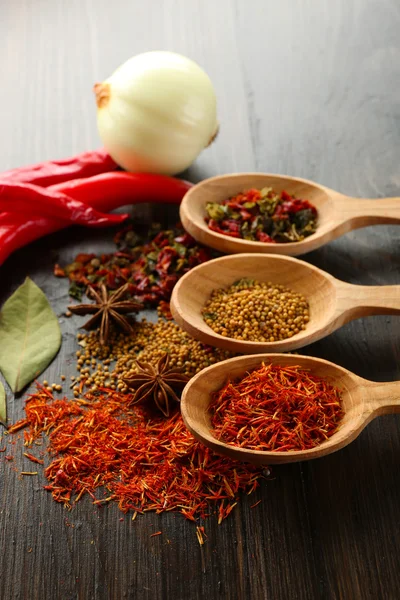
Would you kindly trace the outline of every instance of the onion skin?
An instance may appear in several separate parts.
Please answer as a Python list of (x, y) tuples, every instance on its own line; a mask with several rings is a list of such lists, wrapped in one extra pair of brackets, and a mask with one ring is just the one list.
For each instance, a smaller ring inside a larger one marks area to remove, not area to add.
[(215, 93), (211, 82), (206, 73), (195, 63), (186, 57), (170, 52), (149, 52), (135, 56), (119, 67), (105, 82), (96, 84), (94, 90), (96, 95), (98, 131), (105, 147), (115, 162), (129, 172), (152, 172), (170, 175), (180, 173), (190, 166), (200, 153), (215, 137), (218, 131)]

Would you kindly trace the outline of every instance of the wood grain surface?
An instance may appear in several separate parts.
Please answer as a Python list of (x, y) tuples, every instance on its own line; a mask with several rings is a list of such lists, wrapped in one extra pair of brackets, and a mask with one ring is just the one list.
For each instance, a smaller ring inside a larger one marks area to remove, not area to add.
[[(130, 56), (152, 48), (178, 51), (198, 61), (207, 70), (217, 89), (221, 131), (217, 140), (184, 176), (193, 181), (234, 171), (261, 171), (307, 178), (351, 196), (374, 198), (400, 195), (399, 147), (400, 87), (400, 6), (398, 0), (158, 0), (147, 2), (134, 0), (3, 0), (0, 4), (0, 171), (40, 160), (63, 157), (98, 146), (92, 86)], [(220, 527), (212, 517), (205, 524), (208, 541), (200, 548), (192, 524), (178, 514), (147, 514), (133, 522), (113, 505), (100, 511), (84, 499), (69, 513), (43, 490), (44, 476), (23, 478), (18, 473), (26, 466), (21, 441), (10, 447), (15, 461), (9, 464), (0, 454), (0, 544), (1, 548), (0, 593), (1, 599), (201, 599), (309, 600), (313, 599), (398, 600), (400, 585), (399, 552), (399, 416), (376, 418), (354, 443), (337, 453), (314, 461), (274, 467), (271, 478), (252, 497), (245, 497)], [(52, 276), (53, 262), (67, 263), (78, 251), (111, 249), (112, 233), (73, 229), (49, 237), (14, 254), (0, 269), (0, 304), (29, 274), (46, 293), (60, 318), (63, 334), (62, 350), (44, 375), (50, 381), (74, 373), (75, 323), (62, 316), (68, 302), (67, 283)], [(301, 351), (339, 364), (361, 376), (383, 382), (400, 379), (400, 317), (374, 316), (353, 322)], [(350, 283), (369, 285), (400, 284), (400, 226), (375, 226), (355, 231), (301, 258)], [(14, 399), (8, 394), (9, 422), (23, 415), (23, 396)], [(151, 538), (151, 534), (161, 529), (164, 534)]]

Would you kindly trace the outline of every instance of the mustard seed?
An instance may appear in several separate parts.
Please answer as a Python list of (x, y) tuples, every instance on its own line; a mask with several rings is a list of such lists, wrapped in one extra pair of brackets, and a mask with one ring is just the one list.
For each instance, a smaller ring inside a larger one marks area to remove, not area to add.
[(304, 296), (281, 285), (277, 285), (270, 282), (260, 282), (255, 280), (241, 279), (226, 289), (218, 289), (213, 291), (209, 300), (205, 305), (202, 312), (204, 320), (210, 328), (224, 337), (254, 341), (266, 341), (273, 342), (289, 338), (303, 330), (309, 320), (309, 310), (308, 303)]

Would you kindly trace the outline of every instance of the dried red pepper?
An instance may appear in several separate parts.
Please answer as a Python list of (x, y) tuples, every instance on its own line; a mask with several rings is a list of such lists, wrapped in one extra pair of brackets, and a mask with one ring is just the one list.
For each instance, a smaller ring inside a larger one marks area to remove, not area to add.
[(104, 214), (87, 204), (70, 197), (59, 191), (52, 190), (51, 188), (43, 189), (35, 185), (14, 183), (13, 184), (0, 182), (0, 214), (14, 214), (23, 215), (26, 220), (31, 219), (48, 217), (62, 220), (70, 224), (101, 227), (120, 223), (127, 218), (128, 214)]
[(66, 159), (51, 161), (47, 161), (37, 164), (10, 170), (0, 174), (0, 181), (11, 183), (29, 183), (44, 187), (79, 178), (88, 178), (103, 173), (116, 170), (118, 166), (108, 154), (105, 149), (98, 149), (98, 150), (82, 153)]
[(152, 202), (167, 204), (179, 204), (182, 199), (192, 184), (183, 180), (163, 175), (148, 173), (136, 173), (116, 172), (102, 174), (95, 177), (66, 182), (55, 186), (51, 186), (50, 190), (60, 191), (75, 199), (88, 204), (104, 212), (117, 208), (124, 205)]
[[(46, 190), (49, 194), (61, 192), (67, 194), (69, 198), (86, 204), (90, 207), (103, 212), (109, 211), (124, 205), (150, 201), (179, 203), (191, 184), (182, 180), (166, 176), (153, 174), (108, 173), (87, 179), (78, 180), (50, 187)], [(67, 227), (71, 222), (50, 216), (27, 218), (19, 213), (13, 213), (13, 215), (0, 214), (0, 265), (15, 250), (43, 236)]]

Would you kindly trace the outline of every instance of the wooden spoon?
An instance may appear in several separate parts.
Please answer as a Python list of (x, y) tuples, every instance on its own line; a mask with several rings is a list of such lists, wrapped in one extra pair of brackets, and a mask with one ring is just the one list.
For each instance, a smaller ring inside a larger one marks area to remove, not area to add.
[[(199, 242), (226, 253), (252, 252), (281, 254), (294, 256), (310, 252), (352, 230), (372, 225), (383, 224), (400, 224), (400, 198), (388, 198), (375, 200), (352, 198), (308, 180), (279, 175), (255, 173), (241, 173), (218, 176), (205, 180), (190, 189), (183, 198), (180, 208), (180, 218), (185, 229)], [(251, 188), (260, 188), (271, 187), (278, 192), (285, 191), (299, 198), (308, 200), (317, 207), (318, 215), (318, 227), (316, 233), (299, 242), (281, 243), (265, 243), (234, 238), (211, 231), (205, 222), (206, 212), (205, 207), (208, 202), (218, 202)]]
[[(171, 299), (171, 309), (174, 318), (180, 326), (195, 338), (207, 344), (240, 353), (250, 353), (290, 351), (304, 346), (324, 337), (351, 320), (371, 315), (384, 314), (400, 314), (400, 286), (365, 286), (349, 284), (337, 279), (320, 269), (296, 258), (267, 254), (234, 254), (211, 260), (196, 267), (183, 276), (175, 286)], [(285, 340), (270, 342), (245, 341), (225, 337), (213, 331), (204, 321), (201, 312), (213, 290), (227, 287), (241, 278), (247, 278), (281, 284), (305, 296), (310, 306), (310, 320), (305, 330)]]
[[(339, 450), (354, 440), (369, 422), (379, 415), (400, 412), (400, 381), (380, 383), (366, 380), (339, 366), (325, 360), (307, 356), (284, 354), (262, 354), (236, 357), (216, 364), (204, 369), (190, 380), (182, 392), (181, 407), (182, 416), (186, 426), (196, 438), (216, 452), (239, 460), (256, 464), (266, 464), (302, 461), (320, 457)], [(229, 445), (217, 440), (213, 434), (208, 409), (211, 399), (211, 394), (221, 388), (227, 380), (240, 379), (246, 372), (259, 368), (262, 362), (277, 364), (284, 366), (297, 365), (322, 378), (326, 378), (341, 391), (344, 413), (340, 428), (326, 441), (310, 450), (275, 452), (250, 450)]]

